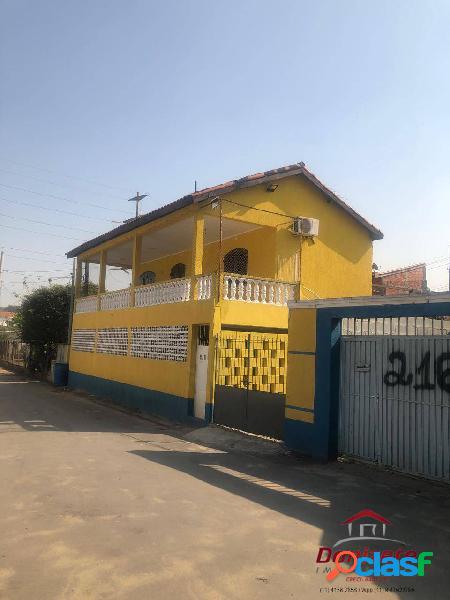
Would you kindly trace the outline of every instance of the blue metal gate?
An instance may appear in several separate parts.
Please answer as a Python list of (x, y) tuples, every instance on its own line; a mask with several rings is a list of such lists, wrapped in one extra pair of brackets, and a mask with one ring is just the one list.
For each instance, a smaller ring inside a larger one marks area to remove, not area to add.
[(407, 473), (443, 480), (450, 481), (450, 337), (444, 329), (434, 335), (409, 335), (407, 330), (399, 335), (384, 335), (379, 330), (366, 328), (362, 322), (359, 331), (343, 331), (352, 334), (341, 337), (341, 361), (339, 425), (339, 449), (340, 453), (379, 463)]

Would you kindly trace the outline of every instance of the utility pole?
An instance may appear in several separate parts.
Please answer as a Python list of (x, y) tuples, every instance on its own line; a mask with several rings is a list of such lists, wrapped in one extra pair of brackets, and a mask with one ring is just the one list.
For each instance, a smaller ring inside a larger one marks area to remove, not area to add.
[(137, 192), (135, 197), (129, 199), (128, 201), (137, 203), (136, 204), (136, 209), (135, 216), (136, 220), (139, 216), (139, 203), (148, 195), (146, 194), (140, 195), (139, 192)]

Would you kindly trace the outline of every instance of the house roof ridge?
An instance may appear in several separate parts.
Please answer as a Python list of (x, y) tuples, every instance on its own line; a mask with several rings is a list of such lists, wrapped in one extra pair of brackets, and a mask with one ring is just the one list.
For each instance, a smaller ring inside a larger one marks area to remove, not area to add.
[(383, 523), (388, 524), (392, 523), (387, 519), (381, 515), (370, 509), (364, 509), (353, 515), (346, 520), (341, 523), (343, 524), (347, 524), (364, 517), (367, 517), (375, 519)]
[(307, 169), (304, 162), (299, 162), (273, 169), (248, 175), (238, 179), (234, 179), (217, 185), (204, 188), (181, 197), (174, 201), (126, 222), (113, 229), (85, 242), (66, 253), (67, 258), (71, 258), (114, 238), (194, 203), (206, 199), (214, 194), (218, 195), (232, 192), (243, 187), (249, 187), (267, 182), (272, 179), (279, 179), (295, 175), (302, 175), (351, 216), (370, 232), (373, 239), (382, 239), (383, 235), (381, 231), (363, 217), (329, 188), (322, 183), (312, 172)]

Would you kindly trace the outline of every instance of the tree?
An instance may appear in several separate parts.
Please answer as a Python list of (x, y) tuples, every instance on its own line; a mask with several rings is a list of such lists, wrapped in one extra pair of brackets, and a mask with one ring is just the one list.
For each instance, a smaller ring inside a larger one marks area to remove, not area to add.
[(49, 370), (50, 362), (56, 353), (56, 344), (67, 342), (70, 313), (71, 286), (52, 285), (37, 289), (26, 296), (13, 319), (13, 325), (23, 342), (30, 344), (30, 368), (44, 373)]

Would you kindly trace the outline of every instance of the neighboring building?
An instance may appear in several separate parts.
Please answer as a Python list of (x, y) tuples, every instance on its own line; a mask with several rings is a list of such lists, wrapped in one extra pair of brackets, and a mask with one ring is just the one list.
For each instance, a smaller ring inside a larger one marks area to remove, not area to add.
[(375, 272), (373, 275), (373, 295), (391, 296), (398, 295), (420, 294), (428, 292), (426, 273), (426, 264), (422, 263), (382, 273)]
[[(383, 234), (341, 200), (300, 163), (198, 191), (122, 225), (68, 252), (67, 257), (77, 257), (76, 294), (69, 365), (69, 385), (83, 388), (144, 411), (178, 419), (193, 416), (210, 421), (214, 402), (214, 421), (279, 438), (284, 414), (287, 354), (288, 301), (294, 299), (371, 295), (372, 244)], [(98, 290), (98, 295), (87, 295), (92, 290)]]
[(0, 327), (7, 327), (9, 323), (12, 319), (13, 318), (15, 313), (13, 312), (0, 310)]

